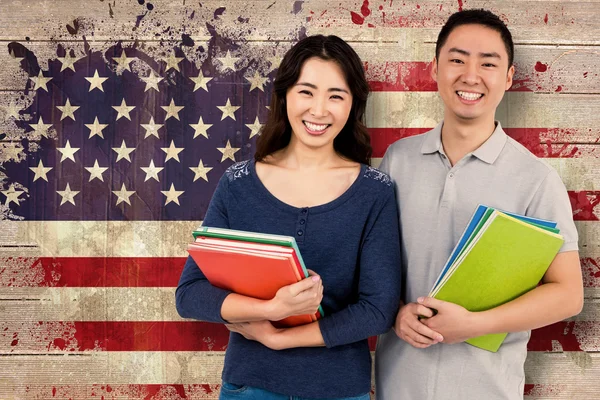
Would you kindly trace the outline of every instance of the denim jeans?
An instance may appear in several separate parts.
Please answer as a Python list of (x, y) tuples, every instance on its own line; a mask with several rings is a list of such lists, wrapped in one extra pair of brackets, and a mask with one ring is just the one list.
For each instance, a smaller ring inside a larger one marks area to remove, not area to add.
[[(236, 385), (223, 381), (222, 383), (219, 400), (310, 400), (302, 397), (282, 395), (262, 389), (254, 387)], [(363, 395), (354, 397), (344, 397), (325, 399), (322, 400), (370, 400), (370, 396), (368, 393)]]

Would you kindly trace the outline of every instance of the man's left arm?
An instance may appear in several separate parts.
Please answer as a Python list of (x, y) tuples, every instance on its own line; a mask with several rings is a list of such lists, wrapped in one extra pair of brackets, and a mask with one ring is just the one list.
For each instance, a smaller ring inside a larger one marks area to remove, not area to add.
[(548, 269), (542, 280), (542, 284), (514, 300), (492, 309), (480, 312), (469, 312), (461, 306), (431, 298), (421, 298), (420, 303), (438, 311), (437, 315), (424, 321), (427, 326), (443, 335), (445, 343), (454, 343), (463, 341), (469, 338), (492, 333), (513, 332), (525, 331), (542, 327), (562, 320), (579, 313), (583, 306), (583, 290), (582, 277), (578, 251), (566, 251), (557, 255)]
[(551, 170), (540, 184), (527, 207), (527, 215), (556, 222), (564, 241), (563, 245), (543, 277), (540, 285), (516, 299), (490, 310), (479, 312), (470, 312), (455, 304), (442, 302), (432, 298), (424, 298), (422, 304), (437, 310), (439, 313), (425, 322), (430, 328), (442, 334), (446, 342), (459, 342), (469, 338), (491, 333), (516, 332), (534, 329), (554, 323), (579, 313), (583, 306), (583, 290), (582, 275), (578, 250), (578, 235), (573, 219), (571, 204), (564, 184), (555, 170)]

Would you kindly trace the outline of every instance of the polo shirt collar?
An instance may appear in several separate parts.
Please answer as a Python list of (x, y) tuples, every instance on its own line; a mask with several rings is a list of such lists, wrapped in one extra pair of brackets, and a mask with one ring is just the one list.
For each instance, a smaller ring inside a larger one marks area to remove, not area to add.
[[(472, 153), (472, 155), (489, 164), (493, 164), (500, 154), (507, 140), (507, 136), (501, 126), (500, 122), (496, 121), (496, 128), (490, 137), (478, 148)], [(443, 124), (443, 120), (433, 129), (426, 133), (421, 149), (422, 154), (431, 154), (437, 152), (444, 154), (441, 138), (441, 133)]]
[(437, 152), (444, 154), (441, 139), (441, 132), (443, 124), (443, 120), (434, 128), (425, 134), (425, 137), (421, 149), (422, 154), (431, 154)]
[(474, 156), (485, 162), (489, 164), (493, 164), (500, 154), (505, 145), (507, 141), (507, 136), (503, 130), (501, 126), (500, 122), (496, 121), (496, 128), (490, 137), (478, 148), (472, 153)]

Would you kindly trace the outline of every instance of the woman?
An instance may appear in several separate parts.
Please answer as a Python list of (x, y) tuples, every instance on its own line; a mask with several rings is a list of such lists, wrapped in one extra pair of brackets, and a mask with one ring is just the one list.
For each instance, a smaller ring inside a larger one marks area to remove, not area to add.
[[(228, 169), (220, 181), (209, 206), (203, 224), (207, 226), (294, 236), (311, 275), (301, 282), (282, 288), (272, 300), (265, 301), (246, 297), (214, 287), (208, 282), (192, 259), (188, 257), (176, 294), (178, 312), (184, 317), (226, 324), (231, 333), (225, 359), (220, 399), (287, 399), (291, 398), (369, 399), (371, 370), (371, 361), (367, 338), (387, 331), (393, 325), (400, 298), (400, 258), (397, 210), (393, 186), (388, 176), (369, 166), (371, 151), (368, 134), (363, 121), (369, 90), (360, 59), (347, 43), (335, 36), (317, 35), (300, 40), (284, 57), (275, 79), (269, 118), (258, 141), (254, 160), (237, 163)], [(307, 325), (278, 330), (269, 322), (297, 314), (314, 313), (321, 302), (326, 317)]]

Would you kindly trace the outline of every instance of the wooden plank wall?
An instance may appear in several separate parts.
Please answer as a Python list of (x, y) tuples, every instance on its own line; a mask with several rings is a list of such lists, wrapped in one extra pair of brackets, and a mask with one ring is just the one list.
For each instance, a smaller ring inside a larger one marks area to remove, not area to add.
[[(56, 66), (65, 53), (82, 59), (100, 51), (110, 69), (122, 49), (138, 58), (130, 63), (132, 72), (145, 78), (151, 68), (162, 77), (173, 78), (163, 58), (174, 52), (187, 63), (181, 74), (189, 78), (192, 68), (214, 77), (225, 74), (220, 58), (230, 49), (232, 57), (240, 57), (234, 68), (248, 78), (255, 74), (272, 79), (277, 60), (299, 37), (314, 33), (335, 34), (349, 41), (362, 57), (373, 89), (366, 118), (372, 133), (376, 166), (391, 141), (433, 127), (443, 114), (440, 101), (427, 74), (438, 30), (449, 15), (461, 8), (488, 8), (506, 20), (515, 38), (517, 75), (513, 87), (505, 97), (497, 116), (511, 135), (558, 169), (569, 191), (579, 232), (586, 301), (583, 312), (573, 319), (533, 332), (526, 368), (526, 399), (592, 399), (600, 390), (600, 288), (600, 170), (598, 141), (600, 137), (600, 1), (397, 1), (313, 1), (68, 0), (0, 1), (0, 190), (7, 191), (13, 183), (6, 171), (15, 166), (30, 168), (42, 137), (27, 126), (38, 121), (41, 110), (34, 109), (38, 92), (29, 78)], [(0, 399), (53, 398), (217, 399), (226, 333), (221, 327), (181, 320), (174, 311), (173, 294), (183, 260), (188, 234), (202, 219), (185, 221), (93, 221), (47, 222), (22, 220), (18, 202), (9, 202), (6, 193), (0, 200)], [(236, 147), (250, 146), (249, 127), (259, 105), (237, 121)], [(231, 98), (252, 103), (252, 97), (239, 98), (251, 83), (241, 77), (231, 87)], [(78, 265), (78, 260), (102, 259), (117, 258), (121, 264), (102, 262), (95, 267)], [(158, 277), (134, 284), (127, 263), (135, 263), (136, 274)], [(48, 136), (61, 140), (60, 120), (53, 121)], [(125, 282), (110, 276), (109, 268), (117, 268)], [(216, 77), (207, 91), (222, 90)], [(146, 341), (145, 337), (162, 338), (159, 344)], [(221, 116), (214, 106), (206, 115)], [(86, 68), (87, 61), (79, 61), (75, 68)], [(216, 167), (218, 174), (231, 163)], [(211, 177), (212, 190), (219, 177)], [(101, 332), (94, 323), (104, 321)], [(214, 129), (209, 135), (222, 135)]]

